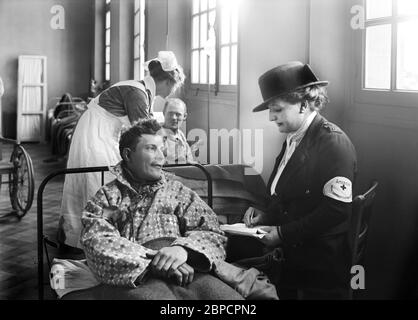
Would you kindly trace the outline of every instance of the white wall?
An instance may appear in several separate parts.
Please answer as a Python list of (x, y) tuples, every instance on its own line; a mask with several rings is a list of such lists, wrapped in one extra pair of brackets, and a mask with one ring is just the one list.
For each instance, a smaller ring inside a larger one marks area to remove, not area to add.
[(257, 79), (267, 70), (289, 61), (299, 60), (307, 63), (308, 36), (307, 32), (308, 14), (308, 0), (242, 0), (240, 18), (240, 41), (240, 70), (239, 117), (240, 129), (259, 129), (264, 128), (263, 157), (263, 169), (262, 173), (263, 179), (267, 180), (272, 171), (275, 159), (280, 151), (285, 136), (280, 134), (276, 125), (269, 122), (268, 111), (252, 113), (252, 109), (262, 101)]
[[(91, 74), (91, 55), (93, 48), (93, 1), (89, 0), (22, 0), (16, 1), (0, 0), (0, 74), (4, 83), (5, 93), (2, 99), (2, 113), (3, 119), (2, 124), (4, 136), (12, 138), (16, 136), (17, 81), (18, 61), (18, 55), (47, 55), (48, 87), (48, 98), (61, 97), (66, 91), (75, 96), (88, 97)], [(65, 29), (51, 29), (50, 22), (53, 16), (50, 9), (56, 5), (63, 6), (65, 14)], [(51, 100), (48, 107), (52, 107), (56, 100)]]
[[(148, 60), (156, 57), (159, 51), (165, 50), (174, 51), (179, 64), (184, 67), (187, 73), (188, 53), (188, 39), (189, 17), (188, 19), (189, 9), (188, 0), (177, 0), (173, 1), (163, 0), (149, 0), (145, 2), (147, 15), (146, 22), (146, 59)], [(158, 111), (162, 111), (162, 101), (157, 101), (154, 110)], [(178, 94), (179, 97), (184, 97), (184, 92), (180, 91)]]
[(340, 126), (343, 130), (347, 128), (345, 122), (346, 117), (344, 116), (346, 99), (346, 88), (349, 81), (349, 77), (346, 69), (350, 58), (350, 54), (347, 29), (349, 24), (348, 19), (350, 12), (347, 1), (323, 0), (310, 0), (310, 31), (309, 54), (309, 62), (315, 72), (320, 79), (329, 81), (328, 92), (330, 102), (323, 110), (323, 115)]

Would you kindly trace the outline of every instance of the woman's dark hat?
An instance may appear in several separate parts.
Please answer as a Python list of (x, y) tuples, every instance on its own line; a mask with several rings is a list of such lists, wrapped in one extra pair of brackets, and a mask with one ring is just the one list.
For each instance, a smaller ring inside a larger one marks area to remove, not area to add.
[(268, 109), (268, 106), (271, 101), (276, 98), (313, 85), (324, 86), (328, 85), (329, 81), (320, 81), (313, 72), (311, 68), (308, 64), (304, 64), (298, 61), (290, 62), (272, 69), (263, 74), (259, 79), (259, 85), (264, 102), (253, 109), (253, 112), (259, 112)]

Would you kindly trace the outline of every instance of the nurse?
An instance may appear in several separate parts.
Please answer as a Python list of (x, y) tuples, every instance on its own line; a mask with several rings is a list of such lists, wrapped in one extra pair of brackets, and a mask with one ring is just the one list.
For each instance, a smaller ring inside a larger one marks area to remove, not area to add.
[[(68, 157), (67, 168), (72, 168), (114, 165), (121, 161), (118, 142), (122, 127), (127, 127), (139, 119), (152, 118), (152, 107), (155, 96), (165, 98), (174, 92), (183, 85), (185, 77), (182, 68), (178, 64), (174, 53), (170, 51), (160, 51), (157, 58), (146, 63), (150, 74), (141, 81), (131, 80), (119, 82), (107, 89), (91, 101), (88, 106), (88, 110), (82, 115), (78, 122), (73, 135)], [(101, 186), (101, 175), (96, 173), (66, 175), (64, 185), (58, 236), (59, 242), (74, 247), (80, 247), (79, 240), (81, 228), (81, 214), (85, 204)], [(108, 173), (105, 177), (105, 183), (113, 179)]]

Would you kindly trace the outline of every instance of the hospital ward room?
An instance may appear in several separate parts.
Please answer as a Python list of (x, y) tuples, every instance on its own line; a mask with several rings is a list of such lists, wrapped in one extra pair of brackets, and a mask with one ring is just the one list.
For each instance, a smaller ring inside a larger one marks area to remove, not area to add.
[(164, 301), (154, 314), (179, 315), (198, 318), (202, 315), (268, 315), (268, 307), (257, 303), (270, 299), (269, 305), (291, 300), (418, 300), (418, 41), (418, 0), (0, 0), (0, 300), (117, 300)]

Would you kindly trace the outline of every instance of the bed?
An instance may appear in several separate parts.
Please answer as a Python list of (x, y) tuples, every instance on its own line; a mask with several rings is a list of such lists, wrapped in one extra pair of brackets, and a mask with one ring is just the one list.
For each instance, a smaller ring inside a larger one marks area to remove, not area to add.
[[(248, 206), (255, 204), (263, 204), (264, 200), (265, 184), (259, 175), (245, 175), (246, 166), (240, 165), (214, 165), (184, 164), (182, 165), (166, 165), (163, 170), (175, 173), (177, 179), (197, 193), (217, 213), (220, 223), (234, 223), (240, 221)], [(44, 234), (43, 225), (43, 201), (45, 188), (49, 181), (58, 176), (79, 173), (96, 172), (102, 176), (102, 185), (104, 180), (104, 173), (108, 171), (108, 167), (89, 167), (91, 168), (68, 169), (53, 172), (43, 180), (38, 190), (37, 207), (38, 275), (38, 296), (40, 300), (44, 300), (46, 291), (49, 298), (55, 298), (49, 283), (45, 284), (46, 273), (51, 268), (51, 251), (54, 258), (69, 259), (84, 259), (84, 254), (71, 248), (61, 248)], [(242, 247), (242, 240), (231, 237), (227, 250), (227, 260), (232, 261), (244, 257), (251, 252), (260, 252), (261, 248), (254, 241)], [(253, 249), (248, 251), (249, 246)]]

